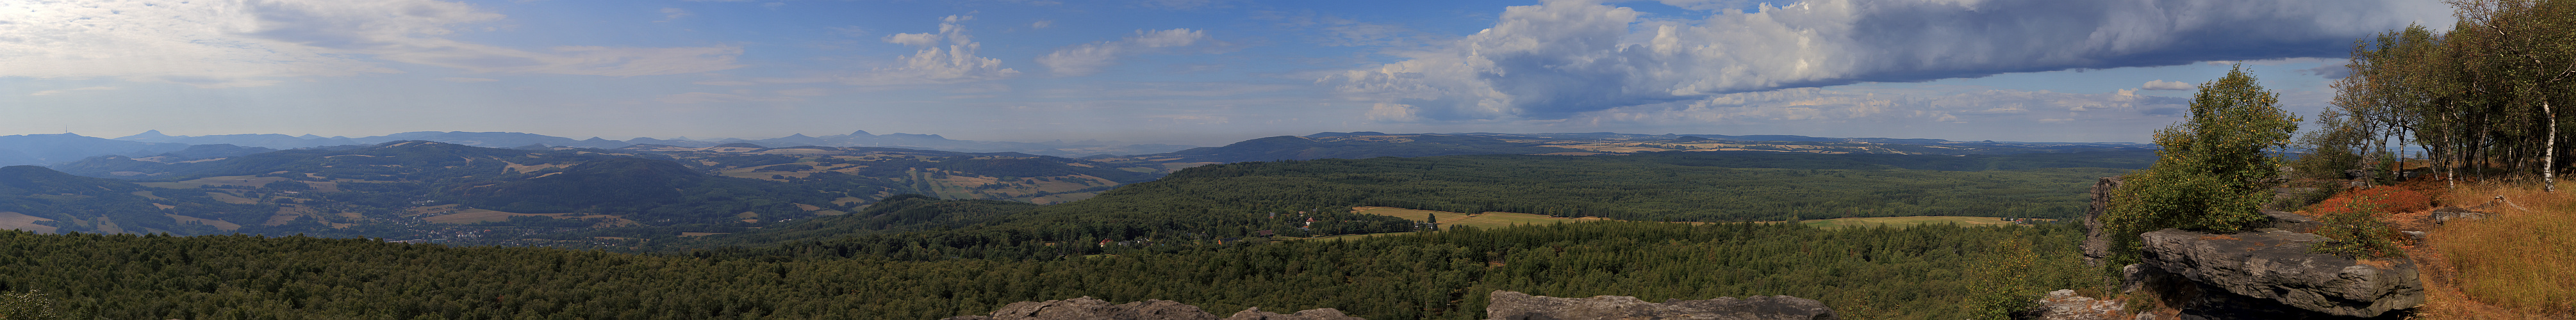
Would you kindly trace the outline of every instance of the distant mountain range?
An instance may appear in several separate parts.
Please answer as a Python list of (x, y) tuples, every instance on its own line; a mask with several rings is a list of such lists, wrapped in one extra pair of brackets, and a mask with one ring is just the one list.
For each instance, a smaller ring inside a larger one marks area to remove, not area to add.
[[(730, 143), (748, 143), (768, 147), (816, 146), (835, 147), (884, 147), (965, 152), (1014, 152), (1038, 155), (1073, 157), (1162, 153), (1197, 147), (1188, 145), (1152, 144), (1120, 144), (1090, 140), (1076, 141), (1024, 142), (953, 140), (934, 134), (871, 134), (865, 131), (816, 137), (799, 134), (778, 138), (753, 140), (730, 138), (712, 141), (676, 139), (637, 138), (622, 141), (599, 138), (579, 139), (513, 132), (422, 131), (356, 138), (340, 136), (324, 137), (314, 135), (242, 134), (194, 136), (173, 136), (153, 130), (139, 134), (116, 138), (87, 137), (69, 133), (0, 136), (0, 165), (48, 165), (69, 162), (95, 156), (116, 155), (136, 158), (159, 157), (175, 152), (182, 153), (172, 158), (203, 159), (289, 149), (351, 145), (371, 145), (397, 141), (421, 140), (491, 148), (564, 147), (610, 149), (639, 145), (659, 145), (685, 147), (707, 147)], [(192, 145), (226, 145), (230, 147), (189, 151)]]
[(873, 134), (863, 131), (818, 137), (799, 134), (778, 138), (705, 140), (637, 138), (622, 141), (599, 138), (579, 139), (515, 132), (409, 132), (360, 138), (255, 134), (173, 136), (154, 131), (112, 139), (65, 134), (0, 135), (0, 165), (54, 165), (90, 157), (112, 155), (157, 162), (192, 161), (291, 149), (351, 145), (373, 145), (396, 141), (430, 141), (480, 147), (537, 149), (559, 147), (614, 149), (635, 146), (665, 146), (699, 148), (738, 143), (767, 147), (878, 147), (982, 153), (1006, 152), (1121, 162), (1196, 164), (1333, 158), (1406, 157), (1472, 154), (1604, 154), (1673, 151), (1782, 151), (1786, 152), (1955, 155), (2120, 150), (2149, 148), (2153, 145), (2129, 143), (1967, 142), (1932, 139), (1884, 138), (1837, 138), (1784, 135), (1755, 135), (1579, 133), (1451, 133), (1393, 134), (1378, 132), (1326, 132), (1303, 136), (1279, 136), (1249, 140), (1219, 147), (1160, 144), (1119, 144), (1094, 141), (1021, 142), (953, 140), (934, 134)]
[(1763, 151), (1833, 154), (1885, 154), (1956, 155), (2151, 150), (2154, 145), (2133, 143), (2072, 143), (1979, 141), (1965, 142), (1931, 139), (1865, 138), (1833, 138), (1778, 135), (1661, 135), (1602, 133), (1564, 133), (1530, 134), (1487, 133), (1392, 134), (1377, 132), (1326, 132), (1303, 136), (1281, 136), (1253, 139), (1219, 147), (1202, 147), (1166, 153), (1116, 157), (1094, 157), (1089, 159), (1113, 162), (1147, 162), (1178, 166), (1254, 161), (1373, 158), (1484, 154), (1592, 155), (1655, 152)]
[(369, 145), (314, 147), (195, 159), (182, 155), (268, 150), (260, 147), (201, 145), (153, 157), (98, 156), (52, 166), (0, 166), (0, 229), (77, 232), (207, 234), (230, 232), (428, 238), (464, 228), (499, 227), (560, 228), (693, 225), (748, 226), (851, 212), (878, 199), (899, 194), (923, 194), (948, 199), (988, 199), (1047, 204), (1082, 199), (1122, 185), (1156, 179), (1166, 172), (1153, 166), (1128, 165), (1016, 153), (972, 153), (872, 147), (763, 147), (740, 142), (707, 147), (639, 145), (613, 149), (562, 147), (536, 148), (492, 148), (412, 140)]

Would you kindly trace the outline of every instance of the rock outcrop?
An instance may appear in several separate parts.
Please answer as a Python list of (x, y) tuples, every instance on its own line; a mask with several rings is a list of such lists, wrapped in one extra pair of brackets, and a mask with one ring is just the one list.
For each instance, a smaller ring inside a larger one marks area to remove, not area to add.
[(2076, 295), (2074, 289), (2051, 291), (2039, 302), (2038, 314), (2031, 316), (2031, 319), (2060, 320), (2124, 320), (2137, 319), (2137, 317), (2123, 312), (2123, 304), (2117, 301), (2097, 299)]
[[(2393, 310), (2413, 308), (2424, 300), (2416, 266), (2409, 260), (2357, 260), (2309, 252), (2309, 245), (2329, 240), (2318, 235), (2277, 230), (2228, 234), (2218, 234), (2172, 229), (2140, 234), (2144, 245), (2142, 256), (2149, 273), (2167, 273), (2171, 275), (2130, 275), (2134, 279), (2170, 278), (2189, 281), (2150, 281), (2145, 285), (2166, 292), (2185, 292), (2191, 301), (2183, 304), (2183, 313), (2203, 318), (2282, 319), (2288, 318), (2379, 317)], [(2152, 282), (2188, 282), (2158, 284)]]
[(2313, 233), (2318, 229), (2323, 227), (2323, 223), (2317, 219), (2294, 213), (2289, 212), (2265, 210), (2261, 212), (2270, 217), (2270, 227), (2285, 231), (2301, 233)]
[(2099, 217), (2107, 213), (2110, 206), (2111, 193), (2122, 185), (2122, 177), (2101, 177), (2090, 190), (2092, 197), (2092, 202), (2088, 210), (2081, 220), (2087, 231), (2085, 239), (2081, 246), (2085, 262), (2094, 266), (2100, 266), (2102, 259), (2108, 258), (2109, 248), (2109, 240), (2104, 227)]
[(1486, 310), (1488, 320), (1564, 320), (1587, 319), (1671, 319), (1816, 320), (1840, 319), (1819, 301), (1788, 296), (1756, 296), (1740, 299), (1725, 297), (1703, 300), (1670, 299), (1662, 303), (1649, 303), (1630, 296), (1598, 296), (1587, 298), (1565, 298), (1534, 296), (1518, 292), (1496, 290), (1490, 293)]
[(1220, 318), (1197, 307), (1177, 302), (1164, 300), (1150, 300), (1113, 305), (1105, 301), (1085, 296), (1073, 299), (1012, 303), (985, 316), (963, 316), (951, 317), (944, 320), (1195, 320), (1361, 320), (1361, 318), (1349, 317), (1334, 309), (1324, 308), (1299, 311), (1292, 314), (1283, 314), (1261, 311), (1253, 308), (1238, 312), (1228, 317)]

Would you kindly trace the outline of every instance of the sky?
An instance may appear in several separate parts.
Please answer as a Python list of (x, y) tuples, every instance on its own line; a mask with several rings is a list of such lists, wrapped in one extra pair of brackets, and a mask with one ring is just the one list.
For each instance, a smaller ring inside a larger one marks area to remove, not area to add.
[(270, 133), (360, 137), (412, 131), (509, 131), (580, 138), (766, 138), (853, 132), (939, 134), (954, 139), (1014, 141), (1087, 140), (1214, 145), (1260, 137), (1333, 131), (1790, 135), (2052, 142), (2139, 142), (2184, 116), (2193, 86), (2218, 78), (2239, 62), (2301, 116), (2325, 109), (2355, 39), (2417, 23), (2441, 31), (2457, 20), (2436, 0), (2062, 0), (1262, 1), (1192, 0), (735, 1), (571, 0), (0, 0), (0, 135), (66, 133), (113, 138), (155, 129), (171, 135)]

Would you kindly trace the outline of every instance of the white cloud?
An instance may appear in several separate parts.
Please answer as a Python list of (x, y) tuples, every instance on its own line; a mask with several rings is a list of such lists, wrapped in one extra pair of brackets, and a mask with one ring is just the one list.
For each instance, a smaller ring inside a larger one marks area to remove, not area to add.
[(1550, 0), (1540, 5), (1508, 7), (1491, 28), (1430, 49), (1384, 51), (1403, 60), (1320, 78), (1349, 97), (1412, 107), (1418, 117), (1435, 120), (1506, 119), (1561, 119), (1583, 112), (1696, 99), (1732, 93), (1868, 82), (1903, 82), (2065, 69), (2171, 65), (2208, 61), (2345, 55), (2352, 39), (2416, 22), (2434, 26), (2448, 22), (2447, 10), (2417, 10), (2425, 4), (2399, 1), (2299, 0), (2256, 2), (2225, 0), (1888, 0), (1812, 0), (1774, 8), (1767, 4), (1750, 13), (1725, 8), (1744, 5), (1743, 1), (1673, 1), (1677, 7), (1721, 10), (1704, 17), (1649, 16), (1631, 9), (1581, 0)]
[(921, 47), (934, 46), (940, 41), (941, 37), (937, 34), (925, 33), (899, 33), (884, 37), (883, 41), (890, 43)]
[(694, 14), (684, 9), (674, 8), (662, 8), (658, 11), (665, 15), (664, 20), (654, 22), (667, 22), (673, 20), (675, 20), (693, 15)]
[[(1577, 113), (1561, 122), (1603, 127), (1727, 128), (1744, 132), (1800, 132), (1802, 128), (1840, 128), (1899, 136), (1976, 132), (2024, 137), (2038, 132), (2013, 132), (2040, 126), (2066, 125), (2087, 126), (2094, 129), (2075, 133), (2051, 133), (2047, 141), (2134, 141), (2137, 134), (2167, 124), (2187, 109), (2187, 99), (2181, 98), (2101, 93), (2087, 94), (1969, 88), (1942, 91), (1900, 90), (1840, 87), (1832, 88), (1800, 88), (1716, 95), (1694, 100), (1627, 106)], [(1382, 103), (1368, 115), (1380, 122), (1405, 122), (1413, 108)]]
[(110, 90), (120, 89), (118, 87), (106, 86), (95, 86), (93, 87), (87, 87), (70, 89), (48, 90), (34, 92), (29, 95), (34, 96), (42, 96), (69, 93), (75, 91), (87, 91)]
[(1032, 22), (1030, 26), (1034, 29), (1044, 29), (1053, 27), (1055, 22), (1054, 20), (1037, 20), (1039, 21)]
[(51, 3), (8, 2), (0, 7), (0, 38), (1, 77), (62, 78), (115, 77), (132, 81), (177, 83), (210, 88), (259, 86), (280, 83), (279, 78), (401, 72), (379, 65), (386, 61), (456, 68), (479, 72), (539, 73), (626, 76), (700, 72), (736, 68), (732, 60), (741, 50), (735, 47), (634, 48), (559, 47), (537, 52), (450, 40), (462, 25), (497, 21), (504, 16), (461, 3), (429, 0), (345, 1), (297, 0), (213, 0), (172, 3), (153, 2)]
[(2146, 90), (2194, 90), (2193, 84), (2177, 81), (2152, 80), (2143, 84), (2140, 88)]
[(1108, 66), (1115, 65), (1120, 56), (1162, 51), (1158, 49), (1190, 46), (1209, 40), (1204, 30), (1181, 29), (1153, 30), (1155, 31), (1138, 30), (1135, 35), (1116, 41), (1105, 41), (1064, 47), (1036, 59), (1040, 64), (1048, 67), (1052, 73), (1064, 76), (1077, 76), (1093, 74)]
[[(861, 74), (836, 78), (842, 83), (856, 85), (940, 84), (1003, 79), (1017, 76), (1019, 72), (1014, 69), (1002, 67), (999, 59), (976, 56), (981, 44), (972, 41), (961, 22), (972, 20), (971, 16), (952, 15), (942, 18), (938, 33), (901, 33), (885, 37), (886, 42), (921, 47), (915, 54), (899, 57), (897, 66), (875, 69)], [(943, 47), (938, 45), (943, 40), (947, 45)]]
[(500, 81), (496, 79), (481, 78), (453, 77), (439, 78), (438, 80), (445, 81), (463, 83), (486, 82)]

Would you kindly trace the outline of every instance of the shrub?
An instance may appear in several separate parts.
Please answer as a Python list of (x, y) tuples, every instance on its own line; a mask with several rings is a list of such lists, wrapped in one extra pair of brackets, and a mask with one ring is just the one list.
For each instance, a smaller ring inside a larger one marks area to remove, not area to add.
[[(2311, 246), (2312, 252), (2336, 255), (2348, 258), (2361, 259), (2402, 256), (2403, 252), (2391, 241), (2399, 235), (2387, 224), (2373, 215), (2385, 209), (2381, 196), (2360, 195), (2352, 197), (2338, 197), (2334, 207), (2322, 207), (2324, 211), (2311, 211), (2323, 213), (2323, 225), (2316, 234), (2336, 240)], [(2374, 189), (2404, 189), (2391, 187)]]

